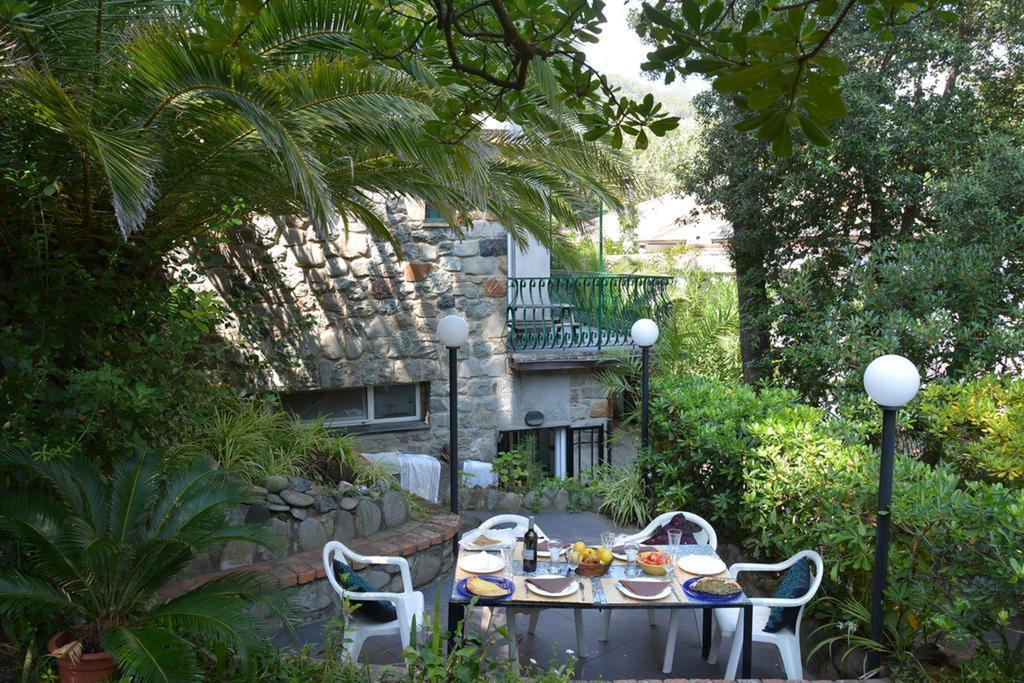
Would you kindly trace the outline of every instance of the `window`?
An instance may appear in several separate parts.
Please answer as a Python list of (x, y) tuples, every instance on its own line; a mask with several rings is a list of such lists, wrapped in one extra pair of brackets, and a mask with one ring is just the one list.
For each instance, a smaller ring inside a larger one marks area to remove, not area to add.
[(337, 427), (419, 421), (423, 419), (423, 386), (418, 384), (396, 384), (298, 393), (282, 395), (282, 405), (305, 421), (312, 421), (322, 417), (326, 426)]
[(506, 452), (513, 449), (530, 436), (536, 437), (537, 446), (537, 458), (548, 474), (560, 478), (574, 477), (590, 471), (595, 465), (605, 462), (607, 457), (605, 446), (605, 429), (604, 424), (590, 427), (556, 427), (498, 432), (498, 452)]
[(443, 215), (432, 205), (429, 203), (425, 203), (424, 225), (447, 225), (447, 222)]

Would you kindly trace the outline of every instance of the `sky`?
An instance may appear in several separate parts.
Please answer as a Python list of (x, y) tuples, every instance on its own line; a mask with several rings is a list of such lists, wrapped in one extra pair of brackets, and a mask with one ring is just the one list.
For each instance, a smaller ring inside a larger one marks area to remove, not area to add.
[(690, 77), (666, 87), (660, 80), (652, 81), (641, 71), (640, 66), (646, 59), (646, 54), (651, 50), (628, 25), (628, 10), (640, 8), (640, 0), (608, 0), (604, 12), (607, 19), (598, 43), (586, 44), (584, 49), (590, 64), (608, 76), (623, 76), (637, 82), (646, 84), (654, 94), (667, 90), (688, 98), (707, 87), (706, 82), (697, 77)]

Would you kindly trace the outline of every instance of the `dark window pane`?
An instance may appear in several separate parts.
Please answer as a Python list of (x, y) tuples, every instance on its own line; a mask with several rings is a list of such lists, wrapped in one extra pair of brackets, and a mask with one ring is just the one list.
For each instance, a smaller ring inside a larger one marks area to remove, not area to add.
[(428, 203), (425, 206), (425, 211), (424, 222), (429, 223), (446, 223), (444, 216), (435, 207)]
[(416, 407), (416, 393), (418, 389), (418, 385), (387, 385), (374, 387), (374, 419), (405, 418), (418, 418)]
[(286, 409), (296, 414), (305, 420), (313, 420), (320, 417), (330, 420), (358, 421), (367, 419), (366, 391), (362, 388), (299, 393), (282, 396), (282, 403)]

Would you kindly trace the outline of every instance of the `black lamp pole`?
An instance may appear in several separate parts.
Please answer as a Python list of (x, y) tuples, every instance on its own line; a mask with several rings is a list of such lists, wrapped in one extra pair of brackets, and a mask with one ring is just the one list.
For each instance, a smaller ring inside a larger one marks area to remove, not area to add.
[(645, 450), (649, 445), (649, 358), (650, 346), (645, 346), (641, 348), (641, 370), (642, 374), (641, 397), (641, 445)]
[[(449, 347), (449, 457), (450, 479), (450, 510), (457, 518), (459, 514), (458, 449), (458, 386), (457, 347)], [(449, 603), (448, 611), (449, 651), (454, 647), (456, 625), (464, 618), (465, 611), (462, 605)], [(461, 537), (458, 526), (452, 541), (452, 551), (454, 560), (458, 560), (460, 536)]]
[[(891, 518), (890, 511), (892, 491), (897, 409), (883, 406), (883, 428), (879, 480), (875, 566), (872, 586), (871, 607), (870, 638), (876, 643), (881, 643), (883, 638), (884, 615), (882, 603), (887, 583), (887, 572)], [(880, 664), (880, 652), (873, 648), (867, 653), (868, 670), (877, 670)]]

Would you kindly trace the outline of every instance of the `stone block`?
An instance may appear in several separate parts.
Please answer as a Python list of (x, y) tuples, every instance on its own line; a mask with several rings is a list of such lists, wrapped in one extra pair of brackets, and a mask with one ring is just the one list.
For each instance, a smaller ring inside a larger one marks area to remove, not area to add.
[(478, 240), (468, 240), (466, 241), (457, 241), (453, 243), (452, 252), (455, 256), (462, 257), (469, 257), (478, 255), (480, 251)]
[(436, 304), (437, 309), (446, 311), (455, 308), (455, 298), (450, 295), (443, 295), (438, 297)]
[(227, 542), (221, 555), (220, 566), (220, 570), (227, 570), (247, 566), (253, 563), (253, 557), (255, 548), (254, 544), (248, 541), (242, 541), (237, 540)]
[(280, 493), (282, 499), (290, 506), (298, 508), (306, 508), (314, 505), (314, 498), (307, 494), (290, 489), (286, 489)]
[(370, 289), (371, 295), (376, 299), (387, 299), (395, 297), (394, 285), (390, 279), (382, 278), (375, 278), (371, 280)]
[(350, 511), (354, 510), (357, 506), (359, 502), (357, 498), (349, 497), (344, 497), (340, 502), (341, 509), (345, 510)]
[(339, 540), (346, 540), (356, 537), (355, 518), (353, 514), (344, 510), (339, 510), (335, 517), (334, 537)]
[(248, 507), (245, 517), (245, 523), (261, 525), (267, 522), (271, 517), (271, 513), (265, 504), (253, 504)]
[(296, 535), (298, 550), (302, 552), (322, 549), (326, 542), (332, 538), (334, 533), (334, 517), (329, 515), (306, 519), (299, 524)]
[(410, 568), (412, 577), (412, 582), (414, 587), (420, 587), (432, 581), (439, 573), (441, 566), (441, 555), (439, 546), (435, 546), (424, 551), (417, 553), (412, 559)]
[(507, 296), (507, 286), (505, 278), (497, 277), (492, 277), (485, 282), (482, 289), (483, 297), (502, 298)]
[(307, 479), (299, 477), (290, 477), (290, 488), (295, 491), (302, 493), (307, 493), (313, 486), (313, 482)]
[(376, 339), (389, 336), (393, 333), (394, 329), (389, 320), (384, 317), (377, 317), (366, 326), (364, 330), (367, 337), (371, 339)]
[(344, 277), (348, 275), (350, 270), (348, 264), (345, 260), (338, 258), (329, 258), (327, 261), (327, 272), (331, 277), (336, 278)]
[(319, 514), (325, 514), (338, 509), (338, 503), (333, 498), (322, 495), (314, 495), (314, 507)]
[(411, 282), (417, 282), (425, 280), (431, 272), (433, 268), (433, 263), (426, 263), (421, 262), (417, 263), (406, 263), (404, 276), (406, 281)]
[(290, 246), (296, 246), (303, 245), (306, 240), (306, 230), (295, 227), (287, 227), (281, 230), (281, 241)]
[(373, 263), (368, 259), (362, 258), (349, 262), (350, 271), (353, 276), (359, 278), (364, 278), (370, 276), (373, 272)]
[(371, 500), (367, 499), (361, 499), (358, 504), (355, 510), (355, 529), (358, 536), (365, 537), (377, 532), (381, 526), (382, 518), (381, 511), (377, 504)]
[(563, 489), (560, 489), (553, 494), (551, 501), (551, 508), (557, 511), (565, 511), (569, 502), (569, 495), (567, 491)]
[(506, 238), (492, 238), (479, 240), (479, 251), (481, 256), (489, 256), (494, 257), (507, 255), (508, 251), (508, 244)]
[(369, 242), (365, 234), (350, 232), (341, 247), (341, 254), (344, 258), (349, 260), (361, 257), (365, 257), (369, 251)]
[(427, 261), (432, 262), (437, 260), (438, 256), (438, 248), (431, 244), (423, 243), (418, 245), (419, 258), (423, 261)]
[(319, 338), (319, 344), (321, 352), (327, 359), (338, 360), (346, 353), (338, 330), (333, 330), (329, 329), (321, 331)]
[(383, 514), (384, 524), (388, 527), (395, 527), (404, 523), (408, 518), (408, 510), (406, 497), (403, 493), (395, 491), (389, 491), (383, 495), (381, 502), (381, 506)]
[(520, 510), (523, 503), (523, 498), (521, 494), (510, 492), (506, 492), (499, 497), (495, 508), (499, 511), (512, 513)]
[(274, 512), (288, 512), (291, 508), (287, 504), (281, 503), (269, 503), (267, 507), (269, 511)]
[(290, 603), (302, 612), (315, 613), (326, 609), (331, 606), (333, 591), (328, 581), (314, 581), (297, 587)]
[(365, 346), (360, 340), (348, 340), (345, 344), (344, 354), (346, 359), (353, 360), (361, 356), (364, 351)]
[(308, 508), (289, 507), (289, 512), (292, 517), (297, 520), (302, 521), (309, 519), (310, 513)]
[(263, 486), (268, 492), (276, 494), (289, 487), (290, 483), (288, 477), (279, 475), (273, 475), (266, 478), (263, 483)]
[(492, 275), (498, 273), (497, 262), (496, 258), (484, 257), (472, 257), (462, 259), (462, 268), (465, 273), (471, 275)]
[(445, 270), (453, 272), (460, 272), (463, 268), (463, 263), (461, 259), (457, 257), (447, 256), (443, 256), (439, 258), (438, 263), (439, 267)]
[(326, 262), (326, 256), (322, 248), (318, 245), (310, 244), (292, 247), (292, 253), (295, 259), (297, 265), (301, 268), (318, 268), (324, 266)]

